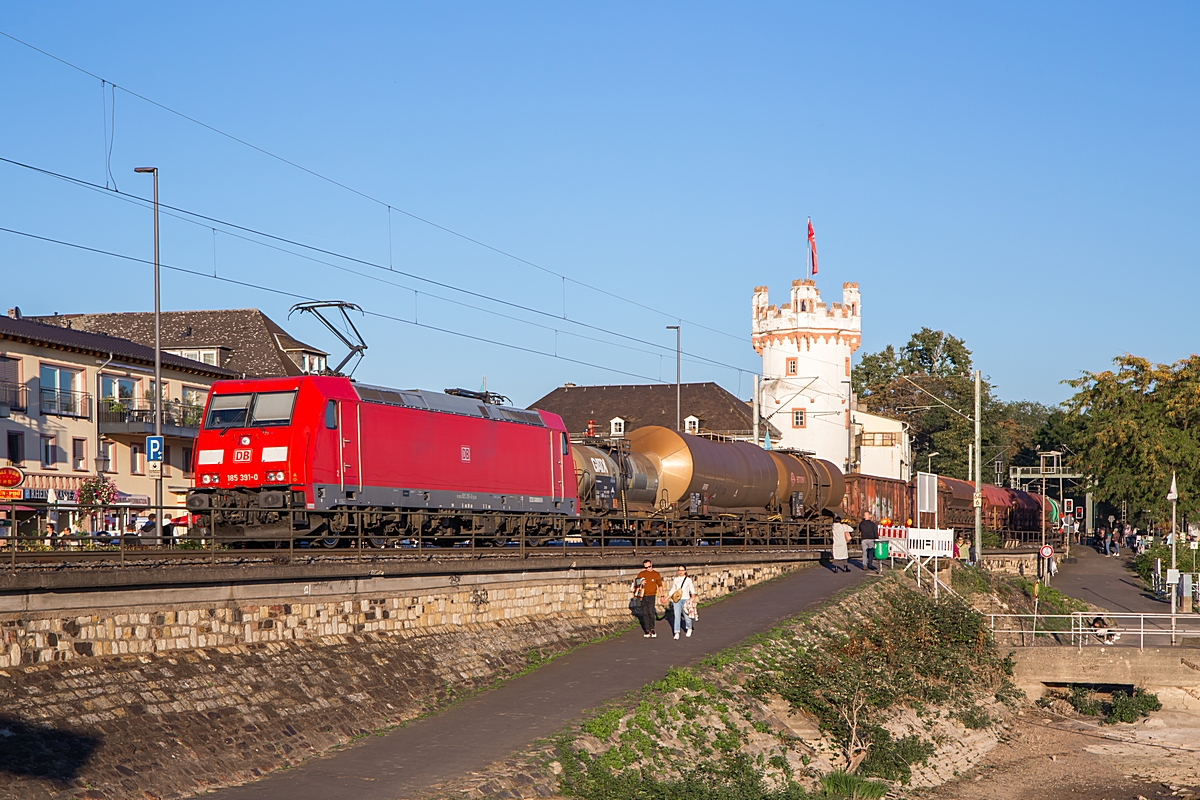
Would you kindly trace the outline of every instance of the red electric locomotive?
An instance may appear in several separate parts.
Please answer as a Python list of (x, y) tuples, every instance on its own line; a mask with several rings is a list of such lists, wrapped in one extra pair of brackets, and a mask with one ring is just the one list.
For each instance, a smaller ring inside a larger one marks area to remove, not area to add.
[(576, 483), (568, 433), (558, 415), (494, 404), (494, 396), (457, 390), (446, 393), (369, 386), (331, 375), (216, 382), (212, 387), (195, 449), (193, 485), (186, 500), (189, 511), (203, 515), (218, 537), (266, 540), (308, 536), (330, 547), (344, 538), (360, 537), (379, 547), (390, 537), (420, 534), (446, 544), (469, 532), (502, 545), (519, 519), (528, 535), (552, 531), (564, 517), (578, 515)]

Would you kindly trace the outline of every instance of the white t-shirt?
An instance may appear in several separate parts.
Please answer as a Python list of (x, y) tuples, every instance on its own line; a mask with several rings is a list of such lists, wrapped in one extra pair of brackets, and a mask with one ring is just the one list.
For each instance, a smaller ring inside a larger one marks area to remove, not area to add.
[(676, 575), (673, 579), (671, 586), (667, 593), (668, 599), (678, 590), (682, 592), (681, 600), (685, 601), (691, 598), (696, 594), (694, 585), (691, 576), (686, 575), (682, 577)]

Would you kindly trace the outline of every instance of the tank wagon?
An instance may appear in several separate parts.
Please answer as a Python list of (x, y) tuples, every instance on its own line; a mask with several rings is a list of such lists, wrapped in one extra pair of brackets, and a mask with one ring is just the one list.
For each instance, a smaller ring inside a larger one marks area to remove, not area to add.
[(364, 385), (339, 376), (296, 377), (217, 382), (212, 386), (194, 451), (193, 478), (186, 504), (219, 538), (261, 541), (307, 538), (330, 547), (358, 536), (377, 547), (391, 540), (419, 537), (444, 546), (465, 539), (501, 546), (519, 536), (531, 545), (577, 535), (585, 544), (609, 538), (661, 539), (769, 541), (780, 524), (804, 527), (809, 542), (827, 536), (832, 512), (842, 501), (844, 482), (840, 471), (830, 463), (788, 453), (767, 451), (747, 443), (714, 441), (653, 426), (632, 431), (627, 439), (571, 441), (560, 416), (494, 403), (494, 396), (452, 389), (442, 393)]

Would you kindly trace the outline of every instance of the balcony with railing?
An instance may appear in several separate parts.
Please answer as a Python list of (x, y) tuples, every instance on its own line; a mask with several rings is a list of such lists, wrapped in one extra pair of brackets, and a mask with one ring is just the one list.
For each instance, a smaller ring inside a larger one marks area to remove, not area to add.
[(40, 410), (42, 415), (88, 418), (91, 414), (91, 397), (89, 393), (43, 388), (40, 392)]
[(28, 407), (28, 388), (21, 383), (0, 382), (0, 407), (5, 407), (11, 411), (26, 411)]
[[(154, 400), (106, 399), (100, 401), (98, 413), (100, 432), (106, 435), (128, 434), (133, 435), (153, 434), (155, 426)], [(204, 411), (203, 406), (186, 404), (180, 401), (170, 400), (162, 402), (163, 435), (194, 439), (198, 434)]]

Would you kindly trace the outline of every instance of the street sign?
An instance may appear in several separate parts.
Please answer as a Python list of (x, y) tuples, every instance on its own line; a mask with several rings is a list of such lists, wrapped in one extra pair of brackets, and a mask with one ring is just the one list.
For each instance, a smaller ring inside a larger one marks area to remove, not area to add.
[(975, 492), (973, 495), (973, 508), (982, 508), (982, 502), (983, 496), (981, 492)]
[(147, 476), (152, 479), (161, 479), (162, 475), (162, 460), (152, 461), (147, 462)]
[(1189, 544), (1190, 549), (1197, 550), (1200, 546), (1200, 541), (1191, 541)]
[(1040, 548), (1039, 552), (1042, 558), (1049, 558), (1053, 557), (1054, 551), (1052, 545), (1044, 545)]
[(146, 462), (161, 462), (164, 457), (164, 437), (160, 436), (147, 436), (145, 442)]
[(1066, 514), (1070, 514), (1074, 513), (1074, 502), (1073, 498), (1067, 498), (1064, 500), (1065, 510), (1064, 508)]
[(1166, 580), (1167, 584), (1178, 584), (1180, 581), (1180, 570), (1176, 569), (1167, 569), (1167, 576)]

